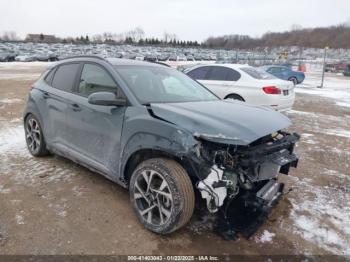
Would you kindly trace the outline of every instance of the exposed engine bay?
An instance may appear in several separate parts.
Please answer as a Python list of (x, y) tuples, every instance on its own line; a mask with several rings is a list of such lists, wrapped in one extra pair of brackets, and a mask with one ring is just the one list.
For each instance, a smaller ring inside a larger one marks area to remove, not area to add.
[[(249, 212), (254, 211), (266, 215), (269, 211), (278, 201), (283, 192), (284, 184), (278, 182), (278, 177), (279, 173), (287, 175), (291, 167), (297, 167), (298, 161), (298, 157), (293, 153), (295, 144), (301, 137), (297, 134), (292, 134), (281, 131), (275, 133), (261, 138), (247, 146), (227, 145), (201, 140), (200, 156), (208, 163), (207, 171), (208, 175), (205, 179), (198, 181), (197, 186), (203, 199), (205, 199), (209, 212), (214, 213), (219, 211), (224, 224), (228, 224), (221, 231), (225, 238), (234, 238), (233, 232), (238, 230), (237, 225), (229, 225), (236, 218), (228, 219), (229, 214), (232, 209), (230, 206), (234, 202), (236, 207), (240, 205), (244, 206)], [(249, 231), (248, 236), (254, 233), (254, 229)], [(254, 214), (255, 219), (259, 220), (257, 214)]]

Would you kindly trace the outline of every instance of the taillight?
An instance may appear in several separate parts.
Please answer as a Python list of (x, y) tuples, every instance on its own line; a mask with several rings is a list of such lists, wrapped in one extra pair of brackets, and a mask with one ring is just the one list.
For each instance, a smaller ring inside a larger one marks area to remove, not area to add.
[(280, 89), (275, 86), (267, 86), (262, 88), (265, 93), (268, 94), (281, 94), (281, 89)]

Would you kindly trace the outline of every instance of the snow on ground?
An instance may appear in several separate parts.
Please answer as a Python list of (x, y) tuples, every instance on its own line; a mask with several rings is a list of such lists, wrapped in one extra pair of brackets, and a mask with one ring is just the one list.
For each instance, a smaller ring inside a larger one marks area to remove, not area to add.
[(11, 79), (31, 80), (35, 80), (35, 79), (39, 78), (40, 74), (31, 73), (25, 74), (27, 73), (1, 73), (0, 76), (0, 80)]
[(256, 236), (255, 238), (255, 242), (258, 243), (263, 243), (272, 242), (273, 238), (277, 235), (274, 233), (272, 233), (267, 230), (264, 230), (263, 234), (259, 236)]
[(8, 155), (10, 154), (16, 156), (29, 157), (29, 154), (25, 144), (24, 126), (17, 126), (15, 127), (8, 127), (1, 129), (0, 130), (0, 155)]
[(350, 131), (339, 129), (328, 129), (324, 130), (324, 132), (325, 133), (329, 135), (333, 135), (343, 137), (350, 138)]
[(300, 93), (319, 96), (335, 100), (336, 104), (340, 106), (350, 107), (350, 77), (338, 77), (330, 76), (326, 74), (324, 81), (324, 88), (318, 88), (321, 83), (321, 74), (319, 73), (311, 72), (306, 74), (305, 81), (301, 84), (296, 86), (295, 91), (296, 93)]
[[(300, 180), (297, 184), (298, 195), (305, 201), (301, 202), (295, 199), (290, 198), (293, 207), (290, 215), (294, 223), (288, 226), (292, 232), (300, 235), (307, 240), (331, 252), (338, 254), (350, 254), (350, 192), (347, 186), (337, 188), (326, 186), (316, 186), (305, 180)], [(343, 177), (344, 183), (349, 184), (350, 180), (349, 176), (342, 174), (338, 174), (338, 178)], [(334, 171), (329, 171), (322, 174), (326, 176), (334, 176)]]
[[(17, 184), (33, 185), (39, 182), (37, 177), (44, 178), (47, 183), (59, 181), (70, 181), (72, 177), (76, 175), (70, 167), (62, 166), (58, 167), (52, 166), (48, 159), (33, 158), (28, 151), (25, 140), (24, 130), (23, 126), (11, 126), (0, 129), (0, 156), (7, 156), (2, 159), (3, 164), (0, 165), (0, 175), (5, 175), (11, 172), (13, 168), (17, 168), (17, 172), (13, 177)], [(11, 158), (21, 158), (20, 163), (12, 163)], [(4, 193), (5, 189), (0, 186), (0, 193)]]
[[(301, 237), (317, 246), (336, 254), (350, 254), (350, 192), (349, 188), (350, 180), (350, 172), (347, 174), (334, 170), (325, 169), (319, 176), (323, 176), (329, 179), (334, 178), (339, 182), (340, 186), (331, 184), (322, 186), (318, 184), (317, 177), (313, 177), (301, 179), (296, 178), (296, 185), (295, 187), (296, 195), (289, 196), (292, 206), (290, 217), (293, 222), (289, 225), (284, 225), (291, 233), (300, 235)], [(307, 112), (295, 110), (291, 110), (287, 113), (298, 117), (299, 122), (307, 132), (301, 134), (301, 142), (307, 143), (312, 145), (311, 150), (319, 150), (318, 146), (320, 142), (319, 135), (323, 134), (350, 139), (350, 130), (346, 130), (350, 121), (349, 115), (339, 116), (329, 115), (313, 112)], [(346, 108), (350, 107), (350, 78), (339, 76), (332, 76), (326, 75), (324, 83), (324, 88), (316, 88), (320, 85), (321, 79), (321, 74), (316, 74), (312, 72), (306, 74), (305, 82), (295, 88), (295, 93), (322, 97), (327, 98), (337, 106)], [(339, 155), (349, 155), (350, 152), (345, 152), (334, 146), (334, 148), (328, 148), (329, 152), (333, 152)], [(327, 123), (333, 123), (329, 127)]]
[(346, 107), (350, 107), (350, 103), (342, 102), (337, 102), (335, 103), (339, 106)]
[(34, 67), (47, 67), (53, 64), (55, 62), (44, 62), (37, 61), (33, 62), (4, 62), (0, 63), (0, 69), (26, 69)]
[(0, 99), (0, 104), (9, 104), (18, 103), (22, 101), (21, 99), (13, 98), (14, 99), (6, 98), (4, 99)]

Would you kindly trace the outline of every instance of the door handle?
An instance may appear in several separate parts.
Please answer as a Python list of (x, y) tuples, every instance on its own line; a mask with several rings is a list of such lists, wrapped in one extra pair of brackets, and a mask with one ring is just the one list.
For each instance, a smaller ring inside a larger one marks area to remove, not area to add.
[(50, 97), (50, 94), (48, 92), (44, 92), (42, 96), (43, 96), (44, 99), (46, 99)]
[(81, 109), (79, 105), (75, 103), (73, 104), (71, 104), (72, 110), (75, 112), (81, 111)]

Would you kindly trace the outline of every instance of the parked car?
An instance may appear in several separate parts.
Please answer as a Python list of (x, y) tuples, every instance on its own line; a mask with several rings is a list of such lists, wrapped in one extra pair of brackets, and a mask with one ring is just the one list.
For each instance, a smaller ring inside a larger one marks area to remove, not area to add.
[(15, 53), (7, 52), (3, 52), (5, 53), (0, 53), (0, 62), (10, 62), (15, 61), (16, 54)]
[(292, 70), (291, 68), (286, 66), (271, 65), (269, 66), (262, 66), (261, 68), (267, 72), (283, 80), (285, 80), (292, 81), (294, 84), (295, 85), (299, 84), (303, 82), (305, 78), (305, 74), (302, 72)]
[(120, 59), (106, 59), (87, 56), (63, 60), (51, 66), (33, 86), (29, 94), (24, 114), (25, 138), (30, 153), (38, 158), (51, 152), (70, 159), (88, 168), (129, 189), (131, 203), (138, 219), (148, 229), (159, 234), (168, 234), (184, 226), (192, 216), (195, 203), (195, 191), (199, 192), (197, 201), (205, 203), (209, 212), (223, 214), (232, 200), (244, 203), (245, 208), (254, 212), (254, 220), (259, 220), (256, 212), (260, 210), (265, 215), (278, 200), (283, 193), (283, 184), (277, 181), (279, 173), (288, 174), (290, 167), (296, 167), (298, 160), (292, 149), (300, 136), (282, 131), (292, 123), (287, 117), (273, 110), (234, 101), (222, 100), (200, 84), (175, 69), (154, 63)]
[(269, 106), (277, 110), (282, 111), (291, 109), (294, 103), (295, 96), (294, 91), (294, 87), (292, 83), (288, 81), (283, 81), (264, 71), (247, 65), (233, 64), (215, 64), (211, 65), (198, 65), (184, 70), (185, 73), (205, 86), (221, 98), (224, 99), (233, 99), (243, 101), (255, 105)]
[(343, 73), (344, 76), (350, 76), (350, 66), (349, 64), (347, 70), (346, 69)]
[(325, 68), (325, 72), (330, 72), (334, 73), (343, 72), (347, 70), (348, 70), (348, 64), (346, 63), (334, 63), (332, 64), (326, 64)]
[(324, 68), (325, 72), (335, 72), (335, 69), (334, 64), (329, 64), (329, 63), (325, 65), (325, 70)]
[(336, 72), (343, 72), (347, 70), (348, 70), (348, 64), (346, 63), (337, 63), (334, 65)]
[(20, 55), (15, 57), (15, 61), (26, 62), (30, 62), (35, 61), (35, 57), (31, 55)]

